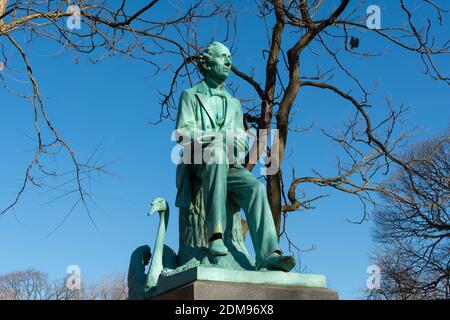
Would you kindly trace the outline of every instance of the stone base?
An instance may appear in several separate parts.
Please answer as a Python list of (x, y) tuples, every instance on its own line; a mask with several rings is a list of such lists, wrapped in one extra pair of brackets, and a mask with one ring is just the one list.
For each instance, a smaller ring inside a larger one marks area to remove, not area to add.
[(326, 280), (324, 275), (304, 274), (291, 272), (287, 273), (278, 271), (255, 271), (235, 270), (200, 266), (160, 278), (156, 290), (150, 299), (163, 300), (334, 300), (338, 299), (338, 293), (326, 288)]
[(337, 300), (339, 296), (337, 292), (324, 288), (298, 287), (288, 287), (267, 285), (245, 284), (199, 280), (154, 297), (151, 299), (158, 300)]

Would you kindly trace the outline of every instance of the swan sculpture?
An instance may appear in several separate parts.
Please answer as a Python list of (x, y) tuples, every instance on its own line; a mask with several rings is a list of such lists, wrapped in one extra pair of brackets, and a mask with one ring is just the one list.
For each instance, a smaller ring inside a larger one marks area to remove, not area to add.
[[(129, 300), (138, 300), (145, 299), (156, 287), (160, 274), (164, 268), (174, 269), (177, 265), (177, 257), (174, 251), (164, 243), (169, 217), (169, 206), (167, 202), (164, 198), (158, 197), (153, 200), (148, 215), (159, 212), (159, 224), (154, 247), (153, 257), (151, 257), (151, 251), (149, 246), (145, 245), (137, 248), (131, 255), (128, 277)], [(147, 274), (145, 272), (145, 267), (150, 260), (150, 266)]]

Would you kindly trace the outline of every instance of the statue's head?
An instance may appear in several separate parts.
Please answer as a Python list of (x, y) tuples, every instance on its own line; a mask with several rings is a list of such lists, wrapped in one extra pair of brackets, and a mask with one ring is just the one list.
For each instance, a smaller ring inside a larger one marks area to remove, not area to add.
[(224, 82), (229, 75), (231, 71), (232, 62), (231, 59), (231, 54), (228, 48), (224, 44), (215, 41), (210, 43), (202, 53), (199, 60), (198, 65), (199, 70), (205, 78), (211, 78), (219, 82)]

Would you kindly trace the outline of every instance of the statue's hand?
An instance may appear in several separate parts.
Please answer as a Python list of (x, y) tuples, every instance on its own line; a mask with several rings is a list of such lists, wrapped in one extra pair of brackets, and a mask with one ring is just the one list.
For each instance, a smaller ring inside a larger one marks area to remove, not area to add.
[(247, 149), (248, 145), (247, 140), (247, 136), (245, 134), (241, 134), (240, 131), (236, 136), (237, 147), (239, 151)]
[(247, 147), (247, 138), (246, 133), (238, 130), (234, 130), (236, 131), (227, 132), (225, 136), (225, 142), (229, 150), (233, 150), (233, 152), (236, 148), (238, 152), (241, 151), (245, 150)]

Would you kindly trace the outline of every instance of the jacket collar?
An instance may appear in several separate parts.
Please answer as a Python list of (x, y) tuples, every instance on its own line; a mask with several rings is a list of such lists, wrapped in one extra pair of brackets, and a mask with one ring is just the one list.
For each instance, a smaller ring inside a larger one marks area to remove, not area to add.
[[(209, 96), (210, 94), (208, 85), (207, 85), (205, 80), (203, 80), (196, 86), (197, 88), (197, 93), (198, 93)], [(224, 93), (227, 99), (231, 99), (233, 97), (224, 87), (223, 90)]]

